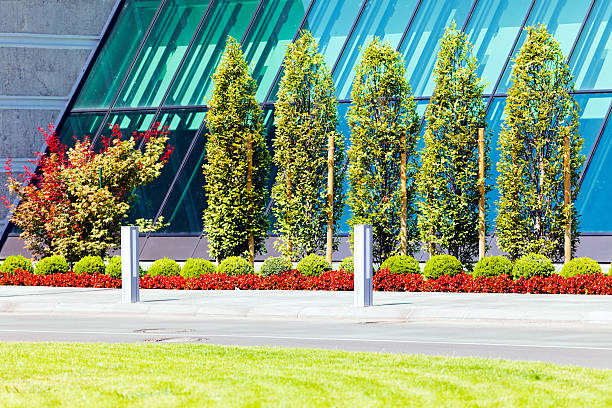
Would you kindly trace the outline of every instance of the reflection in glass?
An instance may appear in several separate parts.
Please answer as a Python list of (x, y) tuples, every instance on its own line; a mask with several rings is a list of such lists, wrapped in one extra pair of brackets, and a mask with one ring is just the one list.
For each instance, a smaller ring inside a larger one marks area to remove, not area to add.
[(231, 36), (240, 41), (249, 22), (252, 18), (258, 4), (258, 0), (221, 0), (214, 1), (174, 83), (166, 101), (165, 105), (205, 105), (212, 94), (212, 76), (219, 63), (226, 44), (227, 37)]
[[(406, 74), (415, 96), (431, 96), (434, 87), (433, 78), (433, 70), (439, 49), (440, 39), (454, 20), (460, 30), (466, 19), (472, 4), (472, 0), (436, 0), (422, 2), (408, 33), (400, 47), (400, 52), (404, 59), (406, 67)], [(406, 23), (411, 17), (405, 16)]]
[(75, 144), (75, 139), (82, 140), (84, 136), (89, 136), (91, 140), (95, 135), (104, 116), (104, 113), (71, 113), (66, 119), (62, 126), (56, 132), (58, 138), (61, 143), (67, 146), (71, 147)]
[(574, 98), (580, 107), (579, 120), (579, 131), (584, 140), (582, 151), (583, 155), (588, 156), (592, 148), (605, 116), (612, 101), (612, 94), (606, 94), (594, 95), (590, 94), (582, 95), (575, 95)]
[(117, 20), (113, 27), (84, 84), (73, 108), (78, 109), (108, 108), (125, 74), (160, 3), (147, 0), (126, 0)]
[(349, 98), (355, 73), (354, 69), (361, 59), (362, 52), (369, 43), (375, 36), (384, 41), (388, 41), (393, 48), (397, 47), (417, 3), (417, 0), (379, 0), (375, 1), (368, 1), (364, 10), (351, 36), (344, 52), (334, 72), (334, 80), (339, 100)]
[(142, 48), (124, 85), (115, 104), (115, 107), (150, 107), (159, 105), (184, 54), (206, 9), (206, 3), (199, 0), (167, 0)]

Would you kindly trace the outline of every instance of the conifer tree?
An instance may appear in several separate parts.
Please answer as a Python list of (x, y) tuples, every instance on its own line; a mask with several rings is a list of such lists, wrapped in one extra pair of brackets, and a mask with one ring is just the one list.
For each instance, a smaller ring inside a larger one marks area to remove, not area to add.
[[(480, 195), (479, 186), (486, 181), (478, 178), (478, 129), (485, 123), (485, 108), (482, 96), (484, 85), (476, 74), (477, 62), (472, 53), (472, 46), (467, 40), (465, 34), (458, 31), (454, 23), (443, 36), (434, 72), (435, 89), (425, 115), (427, 129), (424, 136), (425, 145), (421, 155), (421, 166), (418, 175), (418, 189), (420, 197), (419, 229), (422, 242), (426, 243), (431, 254), (443, 251), (455, 256), (463, 263), (469, 263), (477, 255), (479, 231), (478, 206)], [(485, 158), (488, 151), (488, 142), (485, 134)], [(485, 175), (488, 170), (488, 160), (485, 160)], [(485, 185), (485, 192), (490, 188)]]
[(204, 212), (204, 224), (208, 239), (211, 256), (219, 260), (232, 256), (240, 256), (248, 253), (252, 264), (254, 254), (262, 250), (267, 228), (267, 219), (264, 214), (266, 202), (265, 180), (269, 169), (269, 157), (262, 132), (262, 110), (255, 98), (257, 86), (250, 74), (248, 65), (243, 56), (240, 45), (235, 39), (229, 37), (220, 65), (213, 76), (214, 90), (206, 120), (209, 132), (207, 144), (206, 161), (204, 165), (205, 187), (208, 206)]
[[(418, 133), (418, 116), (416, 112), (416, 104), (412, 97), (410, 87), (405, 77), (405, 70), (400, 55), (387, 43), (382, 43), (376, 37), (364, 50), (362, 59), (357, 66), (352, 91), (353, 104), (350, 108), (348, 115), (351, 132), (351, 146), (348, 153), (349, 157), (348, 173), (351, 185), (349, 202), (353, 215), (350, 221), (351, 225), (366, 223), (373, 226), (374, 261), (379, 264), (399, 249), (400, 241), (403, 192), (406, 202), (406, 252), (411, 252), (415, 249), (418, 238), (416, 225), (415, 190), (414, 180), (416, 169), (415, 146)], [(401, 183), (401, 152), (406, 152), (406, 190), (402, 192)]]
[(515, 60), (511, 76), (513, 83), (509, 91), (505, 111), (506, 117), (499, 140), (500, 159), (498, 163), (500, 196), (498, 204), (497, 230), (499, 247), (515, 259), (532, 251), (559, 260), (563, 255), (565, 223), (571, 219), (571, 243), (574, 250), (578, 241), (578, 215), (573, 205), (564, 206), (563, 165), (564, 139), (568, 136), (570, 144), (570, 174), (572, 203), (577, 198), (579, 174), (584, 158), (580, 153), (583, 141), (579, 134), (578, 107), (569, 92), (573, 91), (573, 79), (559, 45), (550, 35), (544, 26), (528, 27), (528, 35)]
[(276, 129), (274, 162), (278, 167), (278, 174), (273, 188), (274, 210), (280, 235), (277, 247), (288, 258), (297, 259), (311, 253), (322, 252), (326, 244), (326, 234), (329, 205), (327, 201), (328, 143), (332, 132), (335, 143), (334, 150), (333, 224), (335, 228), (342, 214), (344, 199), (342, 188), (341, 170), (344, 160), (343, 139), (337, 131), (337, 103), (332, 79), (321, 54), (317, 52), (318, 45), (310, 33), (302, 32), (298, 41), (288, 46), (284, 63), (284, 74), (281, 80), (275, 110)]

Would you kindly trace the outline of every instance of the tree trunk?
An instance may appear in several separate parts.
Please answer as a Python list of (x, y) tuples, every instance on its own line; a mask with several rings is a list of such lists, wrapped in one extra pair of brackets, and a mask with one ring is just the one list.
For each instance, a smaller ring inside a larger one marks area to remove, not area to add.
[(401, 205), (401, 220), (400, 243), (400, 255), (407, 255), (407, 213), (406, 170), (406, 153), (405, 148), (406, 136), (403, 132), (400, 138), (401, 151), (400, 149), (400, 171)]
[[(252, 206), (252, 195), (253, 187), (252, 182), (253, 160), (253, 151), (252, 146), (251, 135), (249, 134), (247, 138), (247, 144), (246, 148), (247, 152), (247, 159), (248, 163), (247, 172), (247, 194), (249, 202), (249, 208), (253, 207)], [(254, 257), (255, 253), (254, 242), (254, 237), (253, 232), (250, 232), (248, 238), (249, 263), (254, 267)], [(253, 227), (249, 224), (248, 228), (250, 229)], [(251, 218), (249, 213), (248, 219)]]
[(327, 232), (327, 241), (326, 254), (327, 262), (331, 264), (332, 263), (333, 247), (333, 220), (334, 210), (333, 206), (334, 200), (333, 194), (334, 182), (334, 133), (330, 132), (328, 136), (328, 183), (327, 187), (328, 209)]

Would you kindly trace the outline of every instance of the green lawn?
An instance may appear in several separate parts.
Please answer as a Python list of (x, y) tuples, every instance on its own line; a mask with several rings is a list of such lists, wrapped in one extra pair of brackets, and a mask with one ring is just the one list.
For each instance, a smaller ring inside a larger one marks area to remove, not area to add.
[(57, 406), (113, 407), (134, 406), (150, 407), (267, 406), (339, 406), (362, 407), (368, 406), (489, 407), (531, 406), (536, 407), (612, 407), (612, 370), (597, 370), (538, 363), (513, 362), (472, 358), (449, 358), (369, 353), (356, 353), (302, 349), (246, 348), (183, 344), (69, 344), (47, 343), (0, 343), (0, 407), (28, 407)]

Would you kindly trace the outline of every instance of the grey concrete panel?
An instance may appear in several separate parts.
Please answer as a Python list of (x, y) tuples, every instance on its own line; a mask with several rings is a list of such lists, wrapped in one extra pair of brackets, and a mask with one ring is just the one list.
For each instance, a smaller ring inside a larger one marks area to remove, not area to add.
[(40, 127), (46, 128), (49, 123), (54, 123), (59, 113), (57, 110), (22, 110), (0, 109), (0, 157), (33, 157), (35, 152), (39, 152), (43, 144), (43, 140), (37, 128)]
[(48, 49), (0, 47), (0, 72), (4, 73), (0, 78), (0, 95), (52, 96), (68, 96), (76, 80), (83, 69), (91, 50), (83, 49)]
[(17, 0), (0, 0), (0, 23), (1, 31), (6, 32), (41, 33), (87, 35), (100, 35), (104, 25), (107, 20), (116, 0)]

